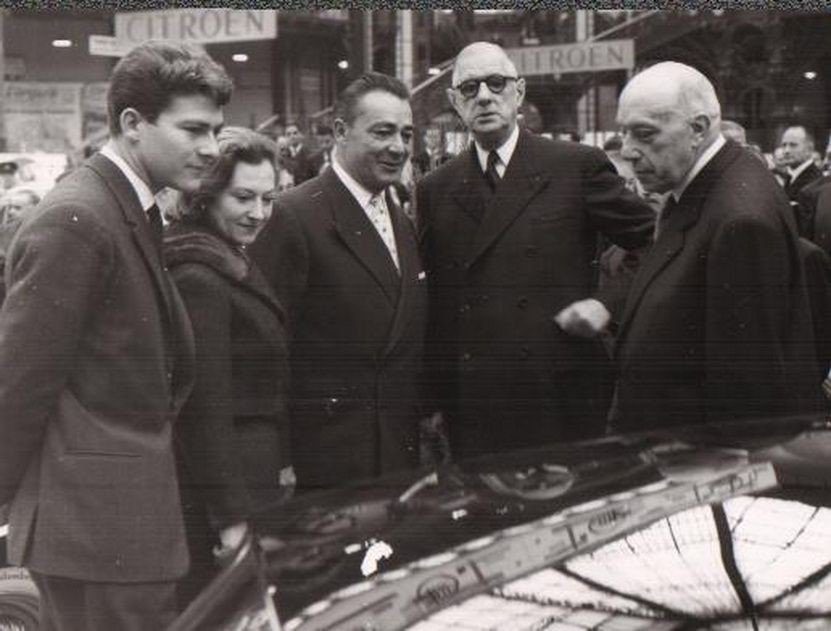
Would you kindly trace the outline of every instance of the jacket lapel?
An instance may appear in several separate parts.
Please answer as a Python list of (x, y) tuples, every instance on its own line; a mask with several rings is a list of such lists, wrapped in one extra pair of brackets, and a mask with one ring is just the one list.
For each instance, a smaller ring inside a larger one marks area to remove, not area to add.
[(137, 197), (129, 182), (118, 167), (107, 158), (96, 154), (86, 164), (101, 176), (115, 196), (125, 220), (131, 231), (131, 235), (147, 266), (161, 305), (162, 316), (169, 339), (166, 340), (168, 355), (173, 361), (171, 368), (173, 373), (172, 392), (175, 409), (178, 410), (189, 394), (193, 382), (195, 345), (189, 319), (184, 306), (162, 265), (161, 255), (155, 243), (151, 228)]
[(417, 247), (412, 225), (408, 225), (410, 221), (387, 195), (387, 200), (396, 240), (400, 269), (400, 292), (388, 338), (383, 354), (385, 356), (391, 352), (400, 338), (412, 314), (411, 303), (412, 296), (415, 289), (414, 284), (418, 282), (416, 275), (420, 272)]
[(516, 148), (502, 179), (498, 186), (494, 195), (485, 206), (485, 212), (478, 230), (475, 235), (467, 265), (472, 266), (476, 261), (497, 239), (510, 225), (536, 195), (548, 184), (550, 176), (544, 174), (539, 163), (534, 159), (527, 132), (520, 132)]
[(484, 176), (479, 165), (474, 144), (472, 142), (470, 147), (462, 156), (462, 160), (459, 166), (460, 176), (455, 187), (450, 195), (459, 209), (465, 213), (478, 224), (481, 222), (484, 210), (484, 202), (481, 193)]
[(328, 193), (334, 220), (334, 229), (347, 248), (366, 269), (383, 290), (390, 302), (395, 305), (398, 299), (399, 274), (384, 243), (364, 211), (333, 170), (328, 170), (320, 177), (321, 184)]

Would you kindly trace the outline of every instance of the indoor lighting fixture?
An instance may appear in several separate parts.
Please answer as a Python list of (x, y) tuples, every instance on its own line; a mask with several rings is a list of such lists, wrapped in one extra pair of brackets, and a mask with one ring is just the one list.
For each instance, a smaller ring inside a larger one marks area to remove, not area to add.
[(344, 59), (345, 60), (340, 60), (337, 65), (341, 70), (345, 70), (349, 68), (349, 63), (348, 61)]
[(817, 73), (814, 71), (806, 71), (803, 75), (805, 79), (809, 80), (813, 80), (817, 77)]
[(232, 55), (232, 60), (235, 62), (242, 63), (247, 62), (249, 58), (247, 54), (243, 53), (237, 53)]
[(428, 69), (428, 75), (433, 76), (437, 75), (442, 71), (437, 67), (433, 66)]
[(72, 46), (72, 41), (68, 39), (56, 39), (52, 41), (52, 46), (58, 48), (68, 48)]

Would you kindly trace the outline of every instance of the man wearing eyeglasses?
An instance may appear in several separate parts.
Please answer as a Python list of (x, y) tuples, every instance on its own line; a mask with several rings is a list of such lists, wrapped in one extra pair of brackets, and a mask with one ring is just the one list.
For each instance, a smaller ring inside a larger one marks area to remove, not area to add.
[(447, 421), (454, 457), (458, 458), (602, 434), (612, 386), (610, 362), (600, 337), (610, 324), (613, 296), (596, 289), (596, 251), (601, 235), (626, 249), (642, 248), (650, 242), (653, 219), (652, 210), (630, 192), (602, 151), (576, 143), (549, 140), (518, 129), (516, 115), (525, 95), (525, 83), (502, 48), (481, 41), (467, 46), (456, 59), (448, 98), (473, 135), (472, 147), (424, 178), (417, 189), (421, 236), (431, 298), (427, 373), (436, 405)]

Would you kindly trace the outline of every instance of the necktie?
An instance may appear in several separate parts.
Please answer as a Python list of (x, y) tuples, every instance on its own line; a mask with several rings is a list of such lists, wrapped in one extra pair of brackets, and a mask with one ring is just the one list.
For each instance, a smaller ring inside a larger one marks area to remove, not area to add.
[(163, 239), (163, 223), (159, 207), (154, 203), (146, 212), (155, 244), (158, 250), (161, 251)]
[(368, 208), (368, 213), (369, 217), (385, 245), (397, 269), (399, 269), (398, 254), (390, 217), (383, 196), (379, 194), (370, 198)]
[(485, 176), (492, 191), (495, 191), (497, 186), (501, 179), (496, 167), (500, 159), (496, 150), (491, 150), (488, 155)]
[(673, 195), (670, 194), (667, 198), (662, 209), (657, 222), (656, 223), (656, 230), (655, 237), (656, 241), (666, 228), (669, 218), (677, 208), (678, 204)]

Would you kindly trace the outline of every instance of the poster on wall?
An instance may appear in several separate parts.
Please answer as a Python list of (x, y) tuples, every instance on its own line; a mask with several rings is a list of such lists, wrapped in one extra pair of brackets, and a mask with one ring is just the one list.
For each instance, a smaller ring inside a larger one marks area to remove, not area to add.
[(4, 92), (5, 123), (8, 142), (8, 150), (14, 152), (44, 152), (69, 153), (81, 144), (82, 136), (81, 98), (83, 83), (38, 82), (6, 82)]

